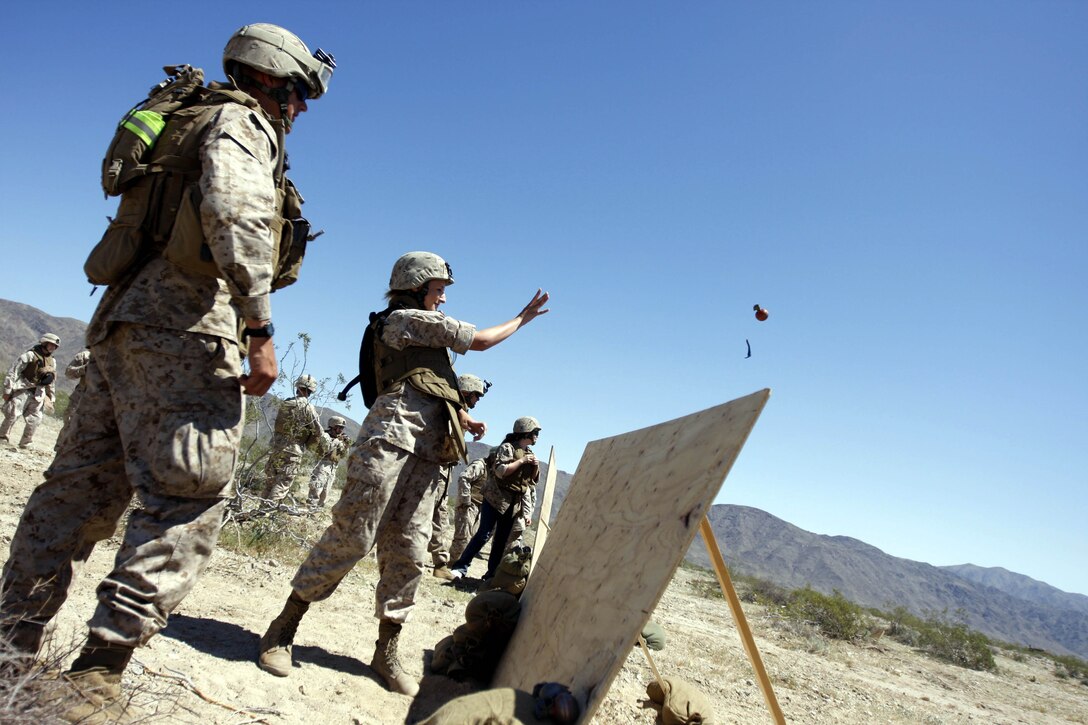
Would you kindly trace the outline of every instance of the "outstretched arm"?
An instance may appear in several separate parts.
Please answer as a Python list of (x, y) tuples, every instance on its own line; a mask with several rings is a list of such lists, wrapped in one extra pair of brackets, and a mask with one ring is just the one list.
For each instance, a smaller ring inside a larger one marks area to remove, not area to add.
[(476, 332), (469, 349), (477, 351), (484, 351), (506, 339), (538, 316), (547, 313), (548, 309), (543, 307), (549, 300), (549, 294), (538, 289), (533, 298), (519, 314), (509, 321)]

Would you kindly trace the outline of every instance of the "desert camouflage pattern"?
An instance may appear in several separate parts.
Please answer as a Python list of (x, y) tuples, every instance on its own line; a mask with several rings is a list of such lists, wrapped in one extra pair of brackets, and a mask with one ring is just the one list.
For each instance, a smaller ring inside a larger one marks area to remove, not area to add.
[(90, 350), (86, 349), (76, 354), (65, 370), (65, 377), (70, 380), (76, 380), (77, 383), (69, 398), (69, 403), (64, 415), (64, 424), (67, 425), (82, 396), (84, 388), (82, 383), (91, 355)]
[[(521, 511), (531, 511), (535, 495), (535, 485), (530, 485), (521, 494), (510, 492), (500, 486), (498, 479), (503, 478), (507, 467), (518, 458), (512, 443), (502, 443), (497, 452), (494, 461), (492, 475), (487, 476), (481, 490), (483, 497), (501, 514), (505, 514), (508, 508), (513, 505), (518, 505)], [(527, 448), (525, 453), (532, 453), (531, 448)]]
[(450, 552), (445, 543), (445, 538), (448, 519), (448, 498), (449, 478), (452, 472), (452, 467), (446, 467), (444, 475), (445, 480), (441, 490), (435, 499), (432, 521), (432, 529), (431, 538), (428, 545), (428, 551), (431, 555), (433, 566), (439, 569), (450, 562)]
[[(440, 463), (441, 447), (449, 427), (445, 404), (401, 381), (377, 398), (361, 426), (359, 436), (350, 454), (345, 488), (332, 511), (333, 520), (292, 579), (293, 590), (306, 601), (327, 599), (357, 562), (376, 548), (379, 568), (375, 613), (380, 619), (403, 623), (408, 621), (422, 575), (432, 528), (434, 502), (446, 480), (446, 467)], [(476, 327), (433, 311), (403, 310), (391, 313), (383, 331), (382, 342), (398, 350), (408, 345), (449, 348), (460, 353), (468, 352)]]
[[(440, 462), (443, 443), (450, 431), (444, 402), (401, 383), (395, 385), (385, 394), (379, 396), (364, 421), (360, 438), (380, 437), (407, 451), (433, 462)], [(388, 346), (398, 350), (413, 346), (449, 348), (460, 354), (467, 352), (476, 330), (473, 325), (456, 320), (436, 311), (407, 309), (391, 312), (383, 329), (382, 340)]]
[(335, 479), (340, 461), (350, 445), (350, 439), (341, 433), (337, 436), (327, 435), (327, 442), (323, 441), (322, 448), (323, 454), (316, 464), (311, 474), (307, 500), (309, 506), (325, 507), (328, 493)]
[(458, 478), (453, 538), (449, 547), (451, 560), (459, 559), (469, 541), (476, 532), (479, 524), (480, 508), (483, 499), (481, 491), (482, 484), (487, 474), (486, 462), (484, 458), (477, 458), (464, 469)]
[(299, 475), (302, 471), (302, 457), (306, 449), (312, 447), (328, 447), (330, 440), (328, 434), (322, 429), (317, 411), (305, 396), (297, 396), (285, 400), (278, 410), (266, 468), (266, 482), (262, 497), (272, 502), (282, 501), (292, 490)]
[(183, 271), (162, 256), (153, 257), (127, 285), (109, 286), (87, 330), (87, 343), (92, 346), (106, 336), (111, 322), (153, 323), (160, 327), (202, 333), (235, 340), (238, 334), (238, 314), (251, 319), (271, 319), (270, 293), (274, 270), (274, 245), (270, 225), (277, 216), (274, 174), (277, 155), (274, 132), (265, 117), (240, 104), (226, 102), (212, 118), (199, 152), (203, 171), (199, 183), (203, 198), (200, 208), (204, 237), (224, 279)]
[(86, 561), (97, 542), (112, 536), (134, 493), (142, 504), (133, 511), (112, 571), (98, 587), (98, 605), (90, 621), (91, 632), (110, 642), (133, 646), (144, 643), (165, 625), (168, 615), (191, 589), (216, 545), (242, 431), (241, 366), (237, 344), (219, 337), (120, 323), (95, 347), (84, 378), (85, 391), (78, 413), (62, 431), (55, 458), (27, 504), (14, 537), (0, 588), (4, 614), (47, 624), (65, 600), (74, 573)]
[(75, 355), (68, 365), (65, 370), (65, 377), (70, 380), (78, 381), (82, 379), (85, 375), (88, 364), (91, 358), (91, 353), (89, 349), (84, 349)]
[(225, 104), (208, 125), (201, 147), (201, 220), (207, 242), (225, 280), (183, 272), (161, 257), (152, 258), (129, 282), (108, 287), (86, 332), (91, 354), (78, 411), (60, 434), (56, 457), (28, 503), (13, 539), (0, 590), (4, 616), (25, 616), (42, 623), (49, 622), (66, 597), (73, 574), (96, 544), (112, 534), (134, 493), (142, 504), (132, 512), (113, 570), (98, 587), (98, 605), (89, 623), (91, 633), (122, 646), (143, 644), (166, 624), (167, 617), (194, 585), (216, 545), (241, 438), (243, 414), (237, 316), (271, 319), (269, 296), (274, 269), (274, 241), (269, 224), (275, 215), (275, 135), (266, 119), (239, 104)]
[(42, 386), (24, 377), (24, 373), (37, 357), (34, 350), (27, 350), (13, 362), (4, 378), (4, 393), (9, 397), (2, 406), (3, 420), (0, 424), (0, 438), (7, 440), (12, 428), (19, 417), (24, 418), (24, 426), (19, 445), (26, 446), (31, 443), (34, 435), (42, 420), (46, 400), (55, 400), (55, 383)]
[(442, 466), (422, 459), (380, 438), (358, 440), (349, 456), (347, 482), (340, 498), (332, 509), (332, 521), (299, 569), (291, 583), (295, 592), (306, 601), (319, 601), (329, 597), (354, 565), (376, 547), (379, 570), (375, 614), (380, 619), (403, 623), (407, 621), (414, 606), (416, 593), (423, 575), (435, 496), (439, 494), (444, 479)]
[[(529, 520), (531, 519), (536, 504), (536, 482), (530, 485), (517, 497), (513, 525), (504, 547), (504, 556), (514, 545), (520, 545)], [(495, 477), (503, 477), (508, 466), (520, 457), (512, 444), (504, 444), (496, 454), (494, 466)], [(531, 448), (525, 448), (525, 454), (533, 452)]]

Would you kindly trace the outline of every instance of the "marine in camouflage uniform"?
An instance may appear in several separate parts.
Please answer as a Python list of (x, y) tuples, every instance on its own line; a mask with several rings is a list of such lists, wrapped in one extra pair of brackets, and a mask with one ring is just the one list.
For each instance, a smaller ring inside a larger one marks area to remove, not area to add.
[(484, 458), (478, 458), (468, 465), (459, 476), (455, 513), (454, 533), (450, 548), (450, 558), (455, 561), (459, 559), (471, 537), (475, 534), (479, 524), (480, 506), (483, 500), (481, 488), (487, 474), (487, 466)]
[(315, 465), (311, 475), (308, 492), (307, 503), (311, 508), (320, 508), (325, 506), (328, 493), (335, 479), (339, 464), (351, 441), (344, 433), (346, 422), (342, 417), (332, 416), (329, 420), (326, 438), (322, 439), (322, 456)]
[(317, 388), (316, 380), (311, 375), (301, 375), (295, 383), (296, 396), (283, 401), (277, 412), (266, 468), (266, 482), (262, 497), (266, 506), (277, 506), (291, 491), (301, 470), (302, 458), (306, 448), (325, 449), (331, 444), (329, 437), (322, 429), (318, 413), (308, 398)]
[(10, 367), (4, 379), (3, 396), (3, 420), (0, 424), (0, 440), (9, 441), (8, 437), (16, 419), (20, 416), (24, 418), (24, 427), (19, 444), (19, 448), (28, 448), (43, 417), (43, 409), (55, 400), (56, 361), (51, 355), (59, 347), (60, 339), (52, 333), (46, 333), (36, 345), (19, 356)]
[(449, 266), (435, 254), (414, 251), (398, 259), (390, 278), (389, 309), (373, 316), (368, 334), (373, 334), (375, 398), (349, 456), (347, 480), (339, 500), (332, 510), (332, 522), (293, 577), (292, 591), (281, 613), (271, 622), (260, 643), (259, 666), (274, 675), (287, 676), (292, 668), (291, 647), (300, 621), (312, 602), (328, 598), (359, 560), (377, 548), (379, 574), (375, 595), (379, 630), (372, 665), (391, 690), (412, 696), (418, 692), (418, 684), (400, 665), (397, 649), (401, 628), (410, 616), (423, 572), (431, 531), (435, 497), (441, 492), (445, 469), (464, 449), (462, 429), (482, 438), (487, 426), (469, 417), (456, 390), (448, 351), (484, 350), (500, 342), (546, 310), (547, 294), (539, 291), (515, 319), (483, 330), (446, 316), (437, 309), (445, 300), (445, 290), (453, 281)]
[[(274, 25), (247, 26), (234, 34), (224, 52), (224, 66), (256, 104), (222, 103), (206, 125), (199, 143), (199, 216), (204, 239), (220, 276), (189, 273), (157, 253), (106, 290), (87, 330), (91, 352), (78, 413), (61, 435), (56, 456), (24, 509), (3, 573), (2, 605), (8, 637), (18, 649), (32, 654), (40, 647), (44, 628), (65, 601), (73, 575), (99, 542), (112, 534), (134, 493), (142, 505), (133, 510), (113, 567), (97, 589), (98, 604), (89, 622), (89, 639), (67, 676), (96, 706), (121, 707), (120, 678), (136, 646), (144, 644), (165, 625), (169, 614), (190, 591), (215, 547), (228, 498), (243, 425), (242, 394), (263, 395), (277, 378), (277, 362), (271, 339), (270, 298), (276, 267), (277, 169), (282, 163), (282, 128), (306, 108), (305, 99), (325, 92), (330, 71), (291, 33)], [(239, 315), (250, 332), (249, 373), (243, 375), (239, 345)], [(263, 62), (272, 53), (279, 67)]]
[(472, 560), (480, 551), (494, 529), (494, 535), (484, 580), (494, 577), (505, 552), (515, 544), (530, 523), (535, 503), (535, 489), (539, 476), (539, 464), (530, 446), (536, 442), (541, 429), (536, 419), (529, 415), (516, 420), (512, 430), (494, 453), (490, 474), (482, 486), (483, 502), (478, 530), (451, 569), (456, 579), (466, 576)]
[[(432, 533), (428, 548), (434, 567), (433, 573), (435, 577), (446, 580), (453, 580), (454, 576), (447, 566), (450, 560), (450, 552), (445, 543), (445, 533), (448, 521), (448, 489), (453, 467), (449, 467), (445, 473), (445, 481), (440, 494), (436, 498), (432, 522)], [(472, 410), (491, 386), (491, 383), (471, 374), (466, 373), (458, 376), (458, 387), (465, 405)]]
[(75, 356), (65, 369), (65, 378), (77, 382), (69, 398), (69, 402), (64, 417), (64, 422), (66, 426), (84, 391), (83, 382), (91, 356), (90, 350), (84, 349)]

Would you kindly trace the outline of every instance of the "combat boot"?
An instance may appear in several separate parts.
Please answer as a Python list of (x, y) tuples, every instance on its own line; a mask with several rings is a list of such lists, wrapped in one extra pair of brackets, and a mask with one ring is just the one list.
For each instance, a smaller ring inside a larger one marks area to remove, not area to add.
[(389, 690), (413, 697), (418, 693), (419, 689), (418, 683), (402, 668), (398, 658), (397, 647), (402, 626), (400, 623), (382, 619), (379, 624), (379, 636), (371, 666), (385, 681)]
[(278, 617), (272, 621), (260, 641), (260, 651), (258, 663), (260, 668), (276, 676), (287, 677), (290, 673), (292, 666), (292, 646), (297, 627), (311, 604), (301, 598), (293, 591)]
[(433, 576), (446, 581), (451, 581), (457, 578), (451, 570), (445, 565), (436, 566), (433, 571)]
[(144, 713), (125, 701), (122, 694), (121, 683), (122, 675), (133, 653), (133, 647), (110, 643), (92, 634), (79, 655), (63, 678), (71, 690), (71, 697), (76, 703), (65, 710), (62, 716), (69, 723), (125, 723), (135, 721), (143, 717)]
[(25, 426), (19, 443), (19, 448), (25, 449), (29, 447), (33, 439), (35, 431)]

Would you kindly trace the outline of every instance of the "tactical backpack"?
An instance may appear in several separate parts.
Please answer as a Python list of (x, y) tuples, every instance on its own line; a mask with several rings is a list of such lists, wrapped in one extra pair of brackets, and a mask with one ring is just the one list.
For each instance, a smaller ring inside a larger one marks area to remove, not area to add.
[(358, 367), (359, 372), (357, 376), (347, 383), (337, 397), (339, 401), (346, 401), (349, 392), (356, 384), (360, 385), (363, 394), (364, 404), (369, 410), (378, 397), (378, 385), (373, 362), (374, 358), (374, 346), (375, 326), (379, 330), (392, 310), (391, 306), (382, 312), (370, 312), (369, 321), (364, 331), (360, 347)]
[[(198, 181), (201, 173), (199, 146), (208, 123), (223, 103), (236, 102), (256, 110), (260, 107), (251, 96), (232, 87), (218, 84), (205, 87), (203, 70), (187, 65), (163, 66), (169, 77), (150, 89), (148, 97), (129, 110), (119, 122), (102, 163), (101, 182), (105, 196), (122, 196), (117, 212), (99, 243), (93, 248), (83, 268), (91, 284), (112, 286), (129, 278), (153, 256), (161, 253), (187, 272), (212, 276), (221, 276), (204, 239), (199, 210), (201, 199)], [(279, 215), (272, 227), (277, 267), (271, 288), (278, 289), (296, 282), (307, 244), (323, 232), (311, 234), (309, 222), (301, 216), (302, 197), (282, 172), (285, 165), (282, 137), (277, 140), (279, 156), (275, 180)]]

